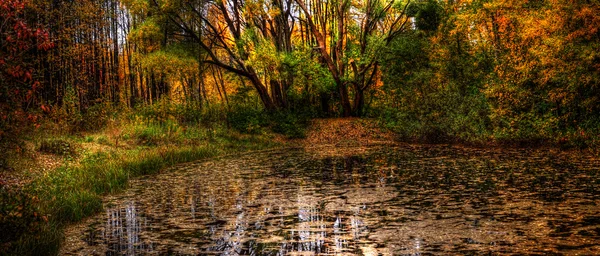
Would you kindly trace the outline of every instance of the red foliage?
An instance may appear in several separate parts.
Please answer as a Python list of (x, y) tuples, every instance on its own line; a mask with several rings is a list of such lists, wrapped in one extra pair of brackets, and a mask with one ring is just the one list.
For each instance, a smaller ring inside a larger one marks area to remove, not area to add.
[(23, 82), (31, 81), (31, 75), (32, 71), (23, 68), (28, 63), (19, 63), (27, 52), (32, 49), (47, 50), (54, 46), (49, 37), (48, 31), (36, 24), (32, 28), (25, 19), (25, 12), (26, 0), (2, 0), (0, 3), (0, 19), (5, 25), (6, 30), (0, 31), (0, 37), (4, 37), (4, 43), (0, 45), (0, 53), (2, 53), (0, 61), (0, 68), (7, 71), (8, 74), (14, 78), (23, 80)]
[[(0, 116), (10, 116), (6, 119), (14, 119), (32, 123), (37, 122), (37, 118), (33, 118), (22, 111), (23, 106), (30, 106), (34, 99), (35, 91), (41, 87), (40, 82), (35, 79), (36, 70), (34, 69), (36, 56), (36, 52), (46, 51), (54, 47), (47, 30), (35, 20), (35, 16), (28, 7), (29, 3), (28, 0), (0, 0), (0, 34), (0, 81), (0, 105), (5, 106), (0, 109)], [(10, 124), (4, 122), (0, 122), (0, 130), (6, 130)]]

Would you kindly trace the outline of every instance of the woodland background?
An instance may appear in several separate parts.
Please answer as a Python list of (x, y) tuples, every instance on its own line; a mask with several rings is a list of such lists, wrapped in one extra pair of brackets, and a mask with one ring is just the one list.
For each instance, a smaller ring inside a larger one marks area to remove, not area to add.
[(171, 118), (189, 122), (211, 119), (231, 121), (245, 130), (273, 118), (260, 116), (263, 110), (310, 117), (355, 116), (379, 117), (387, 126), (405, 136), (468, 141), (505, 140), (541, 140), (553, 142), (583, 144), (595, 140), (599, 130), (600, 38), (600, 11), (598, 1), (556, 0), (489, 0), (435, 1), (335, 0), (331, 1), (275, 0), (214, 0), (191, 1), (162, 0), (84, 1), (3, 0), (0, 4), (0, 138), (4, 142), (20, 132), (49, 120), (68, 126), (72, 130), (98, 129), (112, 115), (130, 110), (161, 122)]

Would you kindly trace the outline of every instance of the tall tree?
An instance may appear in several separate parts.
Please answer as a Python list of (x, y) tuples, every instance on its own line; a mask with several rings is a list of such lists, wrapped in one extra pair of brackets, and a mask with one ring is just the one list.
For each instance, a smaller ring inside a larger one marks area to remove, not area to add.
[(294, 22), (291, 18), (291, 2), (278, 0), (268, 3), (261, 1), (244, 1), (240, 0), (222, 1), (200, 0), (202, 1), (148, 1), (149, 10), (165, 18), (164, 22), (174, 25), (177, 29), (172, 32), (173, 38), (179, 41), (190, 40), (202, 49), (202, 56), (198, 57), (201, 62), (219, 67), (243, 77), (250, 81), (266, 109), (273, 110), (285, 106), (284, 92), (288, 86), (269, 74), (271, 70), (256, 70), (256, 61), (252, 61), (252, 55), (256, 53), (258, 48), (266, 48), (273, 46), (279, 51), (291, 51), (291, 36)]
[[(334, 79), (339, 92), (344, 116), (361, 115), (364, 107), (364, 92), (373, 83), (378, 70), (378, 54), (382, 54), (381, 47), (388, 44), (396, 37), (409, 28), (407, 24), (410, 18), (406, 15), (406, 10), (411, 1), (400, 3), (393, 1), (384, 2), (380, 0), (353, 1), (349, 0), (332, 1), (328, 12), (317, 11), (318, 5), (307, 6), (303, 0), (295, 0), (305, 15), (310, 35), (315, 38), (318, 50)], [(353, 85), (354, 101), (350, 102), (349, 84)], [(332, 19), (330, 25), (324, 24), (323, 20)], [(346, 72), (350, 66), (353, 73)], [(317, 21), (321, 22), (321, 28), (317, 25)]]

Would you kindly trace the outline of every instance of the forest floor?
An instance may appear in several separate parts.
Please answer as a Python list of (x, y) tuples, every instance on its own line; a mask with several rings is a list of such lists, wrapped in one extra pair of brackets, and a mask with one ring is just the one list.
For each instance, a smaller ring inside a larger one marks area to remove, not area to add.
[(292, 139), (287, 142), (293, 144), (298, 143), (306, 148), (324, 146), (367, 146), (377, 144), (391, 144), (396, 143), (396, 135), (389, 131), (380, 128), (374, 119), (355, 118), (330, 118), (326, 119), (316, 119), (312, 120), (307, 130), (305, 139)]

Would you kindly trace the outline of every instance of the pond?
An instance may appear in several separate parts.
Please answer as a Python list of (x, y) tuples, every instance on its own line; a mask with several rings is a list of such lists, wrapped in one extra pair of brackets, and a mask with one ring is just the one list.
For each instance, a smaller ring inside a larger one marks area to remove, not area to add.
[(563, 153), (546, 150), (466, 148), (440, 145), (400, 145), (347, 148), (286, 149), (258, 152), (181, 165), (158, 174), (132, 181), (126, 191), (106, 198), (103, 212), (67, 230), (61, 254), (105, 255), (173, 254), (179, 255), (348, 255), (549, 254), (594, 254), (600, 251), (600, 160), (574, 152)]

